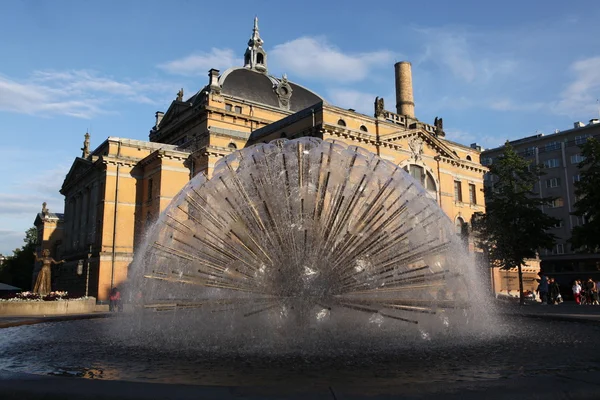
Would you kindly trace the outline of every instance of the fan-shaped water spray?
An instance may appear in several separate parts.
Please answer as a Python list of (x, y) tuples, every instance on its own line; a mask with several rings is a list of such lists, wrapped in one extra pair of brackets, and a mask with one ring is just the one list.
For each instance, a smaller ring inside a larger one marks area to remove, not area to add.
[(447, 328), (456, 318), (465, 323), (468, 309), (479, 303), (472, 297), (482, 285), (473, 284), (474, 270), (452, 223), (426, 191), (401, 168), (359, 147), (313, 138), (281, 140), (240, 150), (219, 161), (210, 180), (199, 174), (186, 185), (156, 223), (134, 265), (134, 275), (147, 303), (200, 308), (214, 312), (239, 313), (245, 317), (263, 315), (276, 317), (278, 321), (290, 319), (301, 325), (347, 313), (360, 314), (371, 324), (380, 325), (384, 320), (396, 321), (401, 327), (423, 325), (433, 321)]

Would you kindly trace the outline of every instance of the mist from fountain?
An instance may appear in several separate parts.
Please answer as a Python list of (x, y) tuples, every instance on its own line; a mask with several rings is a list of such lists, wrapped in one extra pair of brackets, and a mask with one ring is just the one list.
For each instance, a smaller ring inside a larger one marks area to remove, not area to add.
[(403, 169), (359, 147), (313, 138), (300, 138), (255, 145), (236, 152), (219, 161), (210, 180), (200, 173), (181, 190), (151, 229), (132, 266), (133, 293), (141, 293), (145, 310), (164, 310), (160, 312), (138, 312), (135, 320), (147, 341), (186, 343), (227, 350), (262, 352), (267, 348), (329, 351), (336, 347), (357, 346), (363, 348), (397, 345), (448, 337), (463, 338), (489, 331), (494, 318), (478, 269), (460, 237), (456, 235), (453, 224), (430, 195)]

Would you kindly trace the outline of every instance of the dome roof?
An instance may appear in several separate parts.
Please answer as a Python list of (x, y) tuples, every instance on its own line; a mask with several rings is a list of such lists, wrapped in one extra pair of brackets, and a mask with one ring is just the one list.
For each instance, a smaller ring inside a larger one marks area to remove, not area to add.
[(248, 68), (238, 67), (225, 71), (219, 78), (219, 85), (223, 94), (234, 96), (242, 99), (296, 112), (306, 108), (314, 104), (324, 101), (321, 97), (309, 90), (297, 84), (290, 82), (285, 78), (279, 79)]

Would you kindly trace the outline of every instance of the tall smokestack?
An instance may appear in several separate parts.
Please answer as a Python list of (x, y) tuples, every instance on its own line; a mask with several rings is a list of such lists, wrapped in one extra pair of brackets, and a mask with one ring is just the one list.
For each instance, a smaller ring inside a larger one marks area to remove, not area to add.
[(406, 61), (395, 63), (395, 75), (396, 97), (396, 104), (397, 114), (404, 115), (410, 118), (415, 118), (414, 104), (412, 80), (412, 72), (411, 63)]

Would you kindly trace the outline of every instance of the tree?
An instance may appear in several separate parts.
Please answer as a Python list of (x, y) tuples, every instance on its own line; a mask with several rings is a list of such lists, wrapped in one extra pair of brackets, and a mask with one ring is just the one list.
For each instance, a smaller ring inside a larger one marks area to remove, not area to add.
[(36, 249), (37, 243), (37, 229), (33, 227), (26, 231), (24, 240), (25, 244), (22, 248), (13, 250), (13, 256), (7, 257), (0, 270), (0, 282), (12, 285), (20, 288), (24, 290), (31, 290), (32, 277), (35, 261), (33, 255)]
[(580, 180), (575, 183), (575, 193), (577, 197), (572, 215), (578, 216), (584, 223), (573, 228), (570, 242), (574, 248), (580, 248), (585, 251), (590, 252), (596, 252), (600, 246), (600, 209), (598, 206), (600, 203), (600, 142), (593, 138), (589, 138), (581, 148), (581, 155), (586, 158), (578, 165), (580, 172)]
[(534, 192), (535, 185), (543, 174), (541, 166), (535, 165), (519, 156), (507, 141), (503, 153), (489, 168), (493, 184), (485, 188), (486, 208), (486, 214), (480, 213), (474, 217), (472, 223), (479, 239), (479, 245), (486, 250), (491, 264), (504, 269), (517, 267), (518, 272), (520, 299), (520, 304), (524, 303), (522, 271), (526, 259), (535, 257), (539, 248), (550, 248), (554, 245), (555, 236), (547, 231), (557, 224), (558, 220), (544, 213), (541, 207), (552, 202), (553, 198), (540, 198), (538, 194)]

